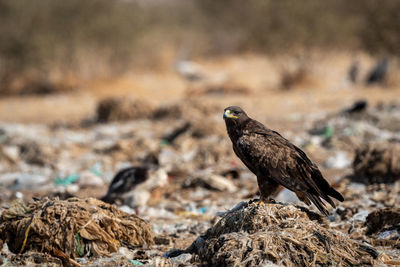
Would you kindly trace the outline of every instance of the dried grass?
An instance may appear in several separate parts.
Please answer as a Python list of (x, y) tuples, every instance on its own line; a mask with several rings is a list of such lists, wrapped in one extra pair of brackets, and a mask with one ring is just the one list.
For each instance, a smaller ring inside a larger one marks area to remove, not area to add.
[(304, 208), (288, 205), (274, 204), (256, 205), (252, 204), (242, 209), (228, 213), (214, 226), (207, 231), (205, 235), (198, 238), (188, 250), (199, 254), (201, 261), (205, 264), (215, 266), (255, 266), (269, 262), (291, 266), (338, 266), (369, 265), (373, 264), (374, 249), (360, 244), (342, 233), (329, 228), (325, 220), (319, 215)]
[(390, 183), (394, 182), (400, 178), (400, 145), (393, 143), (369, 143), (357, 149), (353, 164), (354, 174), (352, 177), (352, 181), (361, 182), (366, 184), (381, 183)]
[(12, 207), (3, 212), (0, 219), (1, 230), (0, 235), (2, 240), (7, 243), (10, 250), (15, 253), (21, 253), (29, 251), (47, 252), (56, 256), (60, 251), (72, 258), (88, 255), (99, 256), (116, 252), (120, 246), (136, 247), (154, 244), (151, 226), (137, 216), (125, 213), (113, 206), (93, 198), (82, 199), (72, 198), (64, 201), (56, 199), (43, 198), (29, 203), (28, 207), (20, 202), (14, 203)]
[(114, 97), (110, 98), (107, 98), (100, 101), (97, 106), (97, 121), (100, 122), (123, 121), (137, 119), (141, 119), (148, 118), (152, 115), (153, 111), (153, 107), (147, 101), (141, 100), (135, 100), (130, 98), (122, 97)]

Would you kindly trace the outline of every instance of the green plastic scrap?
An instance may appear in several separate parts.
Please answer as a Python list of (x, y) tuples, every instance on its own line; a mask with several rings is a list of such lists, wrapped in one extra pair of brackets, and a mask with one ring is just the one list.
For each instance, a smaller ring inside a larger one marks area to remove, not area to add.
[(97, 162), (96, 164), (92, 166), (89, 170), (94, 174), (98, 176), (102, 176), (102, 166), (100, 162)]
[(85, 246), (83, 242), (80, 237), (79, 233), (77, 233), (76, 236), (77, 243), (76, 252), (80, 257), (83, 257), (85, 254)]
[(132, 260), (129, 260), (130, 263), (134, 265), (145, 265), (141, 262), (136, 260), (130, 259)]
[(326, 139), (329, 139), (333, 137), (334, 133), (334, 128), (330, 126), (326, 126), (324, 130), (323, 135)]
[(73, 174), (63, 178), (59, 178), (54, 180), (55, 185), (64, 185), (64, 186), (72, 184), (78, 180), (80, 176), (78, 175), (80, 174)]
[(169, 142), (167, 140), (163, 139), (162, 141), (161, 139), (160, 146), (163, 147), (170, 145), (169, 144)]

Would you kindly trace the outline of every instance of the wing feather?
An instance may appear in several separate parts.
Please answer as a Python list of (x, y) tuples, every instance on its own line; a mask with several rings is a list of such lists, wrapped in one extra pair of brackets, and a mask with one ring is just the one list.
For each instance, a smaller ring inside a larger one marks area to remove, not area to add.
[(335, 208), (334, 202), (328, 197), (330, 195), (340, 200), (344, 199), (337, 191), (330, 187), (329, 183), (324, 179), (318, 168), (306, 155), (301, 149), (292, 144), (278, 133), (268, 129), (260, 123), (256, 122), (252, 125), (249, 125), (247, 133), (242, 135), (237, 143), (236, 153), (250, 170), (257, 175), (267, 175), (280, 184), (295, 192), (304, 192), (307, 197), (314, 203), (321, 212), (325, 213), (327, 212), (323, 203), (320, 199), (321, 197)]

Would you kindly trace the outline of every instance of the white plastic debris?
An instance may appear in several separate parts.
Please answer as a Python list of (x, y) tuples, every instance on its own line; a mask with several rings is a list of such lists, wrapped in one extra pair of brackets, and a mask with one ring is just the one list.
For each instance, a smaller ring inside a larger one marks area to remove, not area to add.
[(237, 191), (237, 187), (235, 186), (233, 182), (222, 176), (214, 174), (210, 174), (212, 175), (207, 175), (201, 178), (206, 183), (212, 188), (216, 189), (220, 191), (236, 192)]
[(286, 203), (301, 203), (301, 202), (297, 197), (295, 193), (285, 188), (280, 192), (276, 198), (276, 201)]
[(341, 169), (346, 168), (350, 166), (352, 161), (346, 152), (340, 151), (336, 151), (333, 156), (330, 157), (325, 161), (324, 166), (328, 168)]
[(17, 180), (14, 186), (13, 185), (14, 190), (24, 190), (29, 189), (41, 191), (47, 190), (49, 189), (48, 185), (49, 186), (53, 185), (49, 182), (49, 178), (38, 174), (23, 173), (19, 173), (18, 176)]
[(81, 173), (79, 179), (79, 185), (82, 187), (100, 187), (104, 185), (104, 182), (102, 178), (96, 175), (90, 171), (85, 171)]
[(192, 258), (193, 257), (192, 254), (188, 253), (184, 253), (176, 257), (170, 258), (170, 260), (173, 264), (173, 266), (187, 265), (190, 264), (190, 261)]
[(11, 160), (15, 162), (17, 162), (19, 159), (19, 148), (16, 146), (7, 146), (3, 147), (3, 152), (6, 157)]
[(358, 221), (365, 222), (367, 217), (369, 213), (368, 210), (362, 210), (360, 211), (354, 215), (352, 219), (355, 221)]

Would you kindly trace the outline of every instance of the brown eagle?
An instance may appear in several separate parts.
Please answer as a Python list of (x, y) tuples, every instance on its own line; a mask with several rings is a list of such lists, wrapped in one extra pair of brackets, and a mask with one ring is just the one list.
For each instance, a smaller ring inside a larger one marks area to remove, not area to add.
[(319, 169), (306, 155), (301, 149), (291, 143), (277, 132), (269, 129), (261, 123), (248, 117), (246, 113), (239, 107), (235, 106), (225, 108), (223, 117), (225, 121), (228, 134), (232, 142), (234, 152), (250, 170), (256, 175), (261, 197), (260, 201), (269, 201), (269, 197), (276, 192), (280, 185), (281, 185), (296, 193), (297, 197), (308, 205), (312, 202), (324, 215), (330, 215), (321, 199), (326, 201), (335, 209), (335, 205), (330, 196), (342, 201), (344, 200), (343, 196), (329, 185), (329, 184), (323, 177)]

